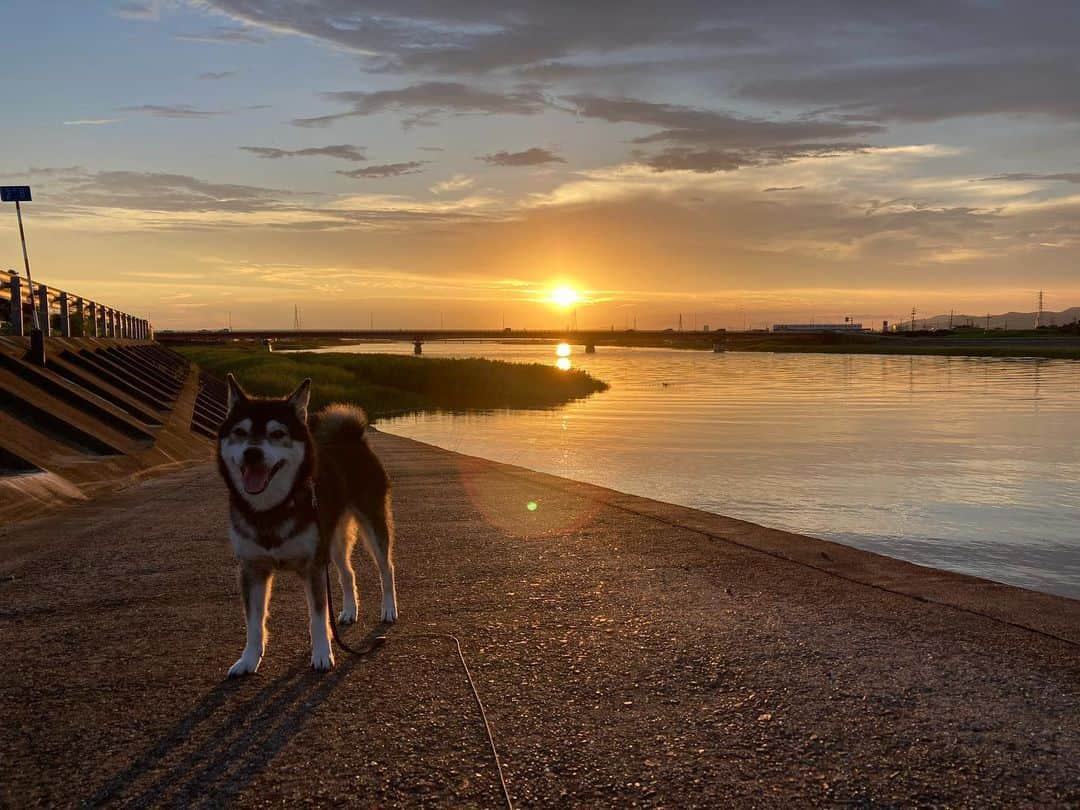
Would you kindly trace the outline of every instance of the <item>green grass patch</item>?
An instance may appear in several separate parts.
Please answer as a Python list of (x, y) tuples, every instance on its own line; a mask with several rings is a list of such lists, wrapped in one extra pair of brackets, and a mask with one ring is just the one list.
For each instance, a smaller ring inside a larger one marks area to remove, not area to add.
[(607, 389), (608, 385), (579, 370), (562, 371), (551, 366), (476, 359), (427, 358), (396, 355), (339, 353), (272, 353), (251, 347), (176, 346), (176, 350), (209, 372), (223, 378), (231, 371), (249, 393), (267, 396), (288, 395), (305, 376), (312, 379), (312, 402), (314, 409), (333, 402), (349, 402), (361, 405), (372, 419), (422, 411), (455, 411), (554, 407)]

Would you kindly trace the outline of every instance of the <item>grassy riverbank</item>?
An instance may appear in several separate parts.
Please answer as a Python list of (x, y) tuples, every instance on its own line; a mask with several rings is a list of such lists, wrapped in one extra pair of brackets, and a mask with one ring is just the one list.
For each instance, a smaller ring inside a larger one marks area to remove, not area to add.
[(281, 395), (289, 393), (303, 377), (311, 377), (313, 407), (341, 401), (362, 405), (372, 419), (412, 412), (554, 407), (607, 389), (608, 385), (579, 370), (562, 371), (551, 366), (502, 362), (480, 359), (417, 358), (412, 356), (310, 353), (271, 353), (255, 347), (180, 346), (175, 349), (211, 373), (222, 377), (232, 371), (249, 392), (261, 395)]

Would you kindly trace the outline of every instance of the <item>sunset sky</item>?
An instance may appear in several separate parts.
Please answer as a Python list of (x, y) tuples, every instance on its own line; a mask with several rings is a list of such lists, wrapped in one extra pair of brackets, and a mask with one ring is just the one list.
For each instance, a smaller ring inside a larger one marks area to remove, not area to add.
[[(227, 0), (136, 2), (6, 0), (0, 8), (4, 52), (0, 184), (32, 184), (35, 201), (24, 208), (35, 278), (150, 317), (158, 328), (211, 327), (291, 327), (295, 303), (310, 327), (489, 326), (547, 327), (566, 323), (550, 292), (563, 285), (580, 291), (580, 326), (664, 328), (677, 323), (734, 327), (784, 320), (897, 319), (917, 306), (921, 315), (1032, 309), (1040, 287), (1051, 310), (1080, 304), (1080, 3), (1061, 1), (795, 0), (635, 3), (486, 0)], [(0, 208), (0, 267), (22, 267), (13, 209)]]

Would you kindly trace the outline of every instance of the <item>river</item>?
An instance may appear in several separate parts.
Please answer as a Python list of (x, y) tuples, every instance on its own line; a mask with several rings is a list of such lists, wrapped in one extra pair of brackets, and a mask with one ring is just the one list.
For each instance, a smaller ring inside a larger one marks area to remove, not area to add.
[[(726, 353), (601, 347), (591, 356), (575, 345), (567, 362), (611, 384), (610, 391), (551, 410), (417, 415), (380, 421), (378, 428), (449, 449), (830, 540), (918, 563), (1080, 599), (1080, 361), (817, 354)], [(557, 362), (553, 345), (425, 344), (425, 356), (480, 356), (517, 362)], [(375, 344), (333, 350), (408, 353), (410, 344)]]

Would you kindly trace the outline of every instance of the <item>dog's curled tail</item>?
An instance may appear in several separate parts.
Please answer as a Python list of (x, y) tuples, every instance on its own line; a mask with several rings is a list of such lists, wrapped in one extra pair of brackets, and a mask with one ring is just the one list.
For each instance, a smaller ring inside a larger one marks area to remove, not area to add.
[(346, 404), (336, 403), (328, 406), (314, 415), (312, 428), (318, 443), (322, 445), (349, 444), (363, 443), (368, 422), (366, 414), (361, 408)]

